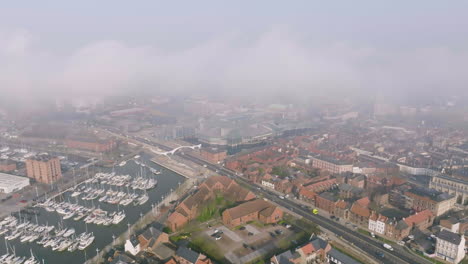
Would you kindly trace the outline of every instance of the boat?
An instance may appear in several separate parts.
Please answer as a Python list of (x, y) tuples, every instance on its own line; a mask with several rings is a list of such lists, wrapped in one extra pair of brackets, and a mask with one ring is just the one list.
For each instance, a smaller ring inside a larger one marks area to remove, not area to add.
[(73, 220), (78, 221), (82, 219), (85, 215), (84, 213), (79, 213), (78, 215), (73, 218)]
[(63, 235), (63, 237), (67, 238), (74, 234), (75, 234), (75, 229), (73, 228), (71, 228), (67, 230)]
[(56, 236), (59, 237), (64, 235), (65, 233), (66, 231), (67, 233), (67, 228), (65, 228), (61, 230), (56, 233)]
[(76, 213), (72, 211), (68, 213), (62, 218), (65, 220), (70, 218), (74, 216), (75, 214)]
[(29, 242), (33, 242), (37, 240), (38, 238), (39, 240), (40, 235), (35, 234), (33, 235), (32, 235), (28, 241)]
[(46, 209), (45, 210), (48, 212), (53, 212), (56, 210), (52, 207), (48, 206), (44, 208)]
[(73, 243), (69, 246), (67, 250), (70, 252), (72, 252), (76, 251), (77, 247), (78, 249), (79, 243), (80, 242), (75, 242)]
[(71, 195), (71, 197), (76, 197), (80, 195), (82, 193), (78, 191), (74, 191)]
[(95, 238), (92, 234), (88, 237), (88, 238), (81, 241), (78, 247), (79, 250), (83, 250), (85, 249), (92, 244)]
[(120, 212), (114, 215), (112, 222), (114, 224), (118, 224), (124, 219), (125, 219), (126, 216), (124, 211), (120, 211)]
[(149, 197), (146, 193), (144, 194), (136, 200), (136, 205), (142, 205), (146, 203), (149, 199)]
[(32, 236), (27, 234), (23, 234), (25, 235), (21, 236), (20, 241), (21, 243), (25, 243), (25, 242), (29, 241), (29, 240)]
[(15, 232), (14, 232), (8, 236), (5, 237), (6, 240), (13, 240), (21, 236), (22, 235), (22, 231), (17, 231)]
[(65, 240), (61, 245), (61, 246), (58, 250), (58, 251), (62, 251), (66, 250), (69, 246), (73, 244), (73, 241), (69, 240)]
[(126, 199), (125, 199), (121, 201), (120, 202), (121, 205), (126, 206), (130, 204), (133, 200), (134, 199), (128, 198)]
[(149, 167), (150, 171), (154, 174), (157, 175), (161, 174), (161, 171), (159, 171), (153, 168)]

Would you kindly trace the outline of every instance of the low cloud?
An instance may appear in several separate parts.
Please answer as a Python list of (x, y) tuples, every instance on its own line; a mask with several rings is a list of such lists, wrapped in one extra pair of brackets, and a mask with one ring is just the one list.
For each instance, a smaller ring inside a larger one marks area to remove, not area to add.
[(305, 41), (300, 34), (291, 33), (285, 28), (265, 32), (247, 40), (242, 34), (232, 33), (217, 37), (181, 50), (165, 50), (155, 46), (131, 46), (120, 40), (102, 40), (82, 47), (68, 54), (59, 53), (47, 48), (39, 48), (40, 38), (25, 30), (0, 31), (0, 90), (3, 98), (16, 99), (27, 101), (48, 98), (85, 97), (94, 96), (100, 97), (144, 90), (174, 94), (189, 93), (208, 93), (258, 96), (291, 95), (301, 98), (329, 95), (356, 96), (372, 96), (376, 93), (395, 94), (405, 97), (426, 94), (466, 93), (468, 81), (468, 49), (454, 50), (442, 47), (422, 47), (418, 49), (396, 50), (383, 50), (375, 47), (351, 45), (346, 42), (323, 44), (309, 40)]

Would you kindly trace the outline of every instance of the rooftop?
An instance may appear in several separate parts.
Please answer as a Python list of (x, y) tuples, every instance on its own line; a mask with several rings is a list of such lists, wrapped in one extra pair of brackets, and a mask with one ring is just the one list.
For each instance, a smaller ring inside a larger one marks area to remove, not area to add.
[(415, 187), (408, 191), (409, 192), (405, 195), (409, 195), (413, 194), (421, 197), (425, 197), (432, 200), (436, 202), (440, 202), (454, 197), (454, 195), (452, 195), (445, 193), (432, 189), (419, 187)]
[(324, 192), (319, 195), (320, 197), (325, 199), (331, 201), (335, 202), (339, 200), (338, 199), (333, 193), (328, 192)]
[(232, 218), (235, 219), (251, 213), (263, 211), (263, 210), (271, 208), (273, 209), (277, 207), (270, 203), (263, 200), (257, 199), (259, 200), (256, 200), (244, 203), (233, 208), (227, 209), (225, 212), (229, 213)]
[(460, 235), (449, 231), (444, 229), (444, 230), (441, 231), (437, 236), (438, 239), (443, 239), (441, 240), (447, 241), (453, 244), (459, 245), (461, 241), (461, 237)]
[(333, 248), (328, 252), (328, 254), (329, 256), (340, 261), (341, 263), (352, 264), (359, 264), (361, 263), (348, 256)]
[(43, 155), (39, 155), (29, 158), (29, 160), (34, 160), (38, 161), (45, 162), (49, 161), (53, 159), (56, 159), (57, 157), (49, 155), (50, 154), (41, 154)]
[(25, 177), (22, 177), (14, 175), (2, 173), (0, 173), (0, 186), (13, 186), (20, 182), (27, 181), (29, 182), (29, 178)]
[(423, 210), (425, 211), (418, 212), (412, 215), (405, 219), (403, 220), (410, 226), (412, 226), (414, 224), (418, 224), (429, 218), (433, 216), (432, 212), (429, 210)]
[(320, 155), (314, 155), (313, 158), (317, 159), (331, 163), (335, 164), (336, 165), (351, 165), (352, 163), (348, 161), (340, 160), (337, 159), (333, 157), (322, 155), (318, 154)]
[(178, 248), (176, 252), (176, 256), (178, 256), (190, 262), (191, 263), (195, 263), (198, 259), (199, 255), (200, 254), (186, 247), (182, 246)]

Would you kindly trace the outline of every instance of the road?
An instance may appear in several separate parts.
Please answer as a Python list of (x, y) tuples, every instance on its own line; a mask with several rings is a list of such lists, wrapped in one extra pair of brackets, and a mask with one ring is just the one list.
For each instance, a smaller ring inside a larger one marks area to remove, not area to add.
[[(406, 251), (403, 247), (398, 246), (394, 246), (394, 251), (391, 251), (382, 247), (382, 243), (358, 232), (352, 230), (322, 216), (313, 214), (308, 210), (306, 210), (292, 200), (286, 199), (280, 199), (277, 194), (262, 188), (258, 188), (254, 183), (250, 182), (236, 174), (236, 173), (221, 166), (212, 164), (187, 153), (175, 153), (197, 164), (201, 165), (222, 175), (237, 179), (243, 182), (255, 190), (256, 193), (262, 193), (265, 197), (313, 222), (341, 237), (345, 240), (362, 249), (366, 250), (370, 254), (375, 256), (377, 252), (385, 252), (385, 256), (384, 259), (378, 259), (383, 263), (412, 263), (430, 264), (433, 263), (419, 256)], [(133, 139), (145, 145), (153, 146), (166, 151), (171, 150), (171, 148), (164, 145), (149, 141), (149, 140), (137, 137)]]

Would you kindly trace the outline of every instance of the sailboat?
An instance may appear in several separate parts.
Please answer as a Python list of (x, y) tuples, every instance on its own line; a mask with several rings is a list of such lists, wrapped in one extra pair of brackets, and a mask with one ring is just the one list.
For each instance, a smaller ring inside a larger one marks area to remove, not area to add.
[(39, 264), (39, 262), (34, 256), (32, 252), (32, 248), (31, 251), (31, 257), (24, 262), (24, 264)]

